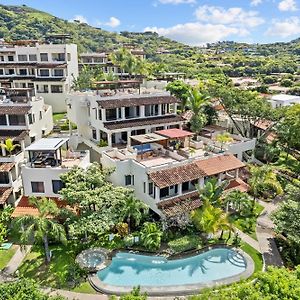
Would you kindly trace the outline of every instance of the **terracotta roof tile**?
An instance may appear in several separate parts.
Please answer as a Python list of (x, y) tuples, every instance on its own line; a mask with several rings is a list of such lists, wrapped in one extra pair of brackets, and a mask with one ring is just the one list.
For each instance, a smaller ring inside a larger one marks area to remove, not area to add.
[(176, 128), (171, 128), (169, 129), (161, 130), (154, 132), (160, 135), (164, 136), (168, 138), (180, 138), (192, 136), (195, 134), (192, 132)]
[(15, 164), (13, 163), (0, 163), (0, 172), (8, 172), (13, 168)]
[(150, 179), (154, 182), (154, 184), (160, 188), (162, 188), (189, 181), (193, 180), (198, 179), (205, 176), (205, 173), (201, 170), (199, 168), (196, 163), (191, 163), (186, 165), (165, 169), (157, 171), (151, 172), (149, 174)]
[(104, 127), (110, 130), (128, 128), (134, 127), (151, 125), (160, 124), (166, 124), (170, 123), (183, 122), (184, 120), (179, 116), (178, 116), (170, 115), (172, 116), (154, 117), (145, 118), (130, 120), (112, 122), (106, 122), (104, 123)]
[[(34, 216), (38, 216), (39, 214), (38, 209), (29, 203), (29, 197), (23, 195), (19, 202), (14, 211), (12, 214), (12, 217), (17, 217), (27, 215)], [(54, 198), (50, 198), (56, 203), (59, 208), (68, 207), (66, 201), (60, 199), (55, 197), (52, 197)]]
[(134, 97), (118, 98), (118, 97), (105, 100), (105, 99), (97, 101), (100, 108), (101, 107), (107, 109), (111, 108), (136, 106), (154, 104), (165, 104), (176, 103), (180, 103), (180, 100), (173, 96), (167, 95), (139, 95), (138, 97)]
[(12, 188), (0, 188), (0, 204), (4, 204), (7, 200), (12, 192)]
[(238, 190), (242, 192), (248, 192), (250, 190), (250, 186), (241, 179), (240, 178), (236, 178), (236, 179), (230, 181), (226, 188), (224, 192), (227, 193), (233, 190)]
[(5, 105), (0, 105), (0, 115), (6, 114), (17, 115), (23, 115), (27, 113), (31, 108), (31, 106), (26, 106), (22, 105), (18, 106), (14, 105), (15, 106)]
[(226, 155), (222, 155), (205, 159), (201, 160), (199, 160), (195, 162), (200, 170), (207, 176), (210, 176), (240, 168), (245, 167), (245, 164), (238, 159), (233, 155), (229, 154), (224, 154)]

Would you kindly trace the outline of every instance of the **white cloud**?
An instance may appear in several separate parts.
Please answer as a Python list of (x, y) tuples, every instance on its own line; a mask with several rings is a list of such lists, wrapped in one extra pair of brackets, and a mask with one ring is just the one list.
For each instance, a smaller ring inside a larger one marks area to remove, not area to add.
[(106, 22), (105, 25), (113, 28), (118, 27), (121, 23), (119, 19), (115, 17), (110, 17), (109, 22)]
[(100, 26), (103, 25), (108, 26), (113, 28), (118, 27), (121, 23), (121, 22), (118, 18), (111, 16), (113, 17), (110, 17), (108, 22), (104, 22), (98, 21), (96, 22), (96, 26)]
[(76, 15), (69, 21), (73, 22), (71, 21), (77, 21), (81, 23), (87, 23), (88, 25), (88, 22), (86, 18), (84, 16), (80, 15)]
[(215, 24), (227, 24), (243, 26), (248, 27), (255, 27), (264, 23), (264, 19), (260, 17), (258, 11), (246, 11), (242, 8), (234, 7), (227, 9), (222, 8), (224, 7), (220, 7), (204, 5), (197, 8), (196, 13), (195, 11), (196, 16), (199, 21), (204, 22), (202, 21), (209, 22)]
[(196, 2), (196, 0), (159, 0), (160, 3), (165, 4), (175, 4), (173, 5), (182, 4), (195, 4)]
[(300, 18), (298, 17), (293, 17), (283, 20), (273, 20), (272, 22), (272, 26), (270, 26), (266, 32), (267, 35), (272, 36), (278, 36), (284, 38), (295, 35), (299, 35), (300, 33)]
[(294, 0), (281, 0), (283, 1), (279, 2), (278, 6), (279, 10), (284, 11), (296, 11), (297, 9), (296, 1)]
[(178, 24), (172, 27), (166, 28), (148, 27), (143, 30), (156, 32), (159, 34), (181, 42), (186, 43), (190, 45), (198, 46), (226, 39), (229, 36), (234, 35), (245, 36), (249, 34), (249, 33), (246, 29), (233, 27), (220, 24), (204, 24), (197, 22), (193, 23)]
[(257, 6), (263, 2), (263, 0), (251, 0), (250, 5), (253, 6)]

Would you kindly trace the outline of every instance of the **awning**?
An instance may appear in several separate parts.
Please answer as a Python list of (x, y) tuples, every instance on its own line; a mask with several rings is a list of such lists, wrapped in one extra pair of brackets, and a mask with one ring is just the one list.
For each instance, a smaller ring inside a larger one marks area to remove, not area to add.
[(188, 137), (195, 135), (192, 132), (176, 128), (172, 128), (170, 129), (155, 131), (155, 133), (166, 137), (167, 138), (172, 139)]
[(8, 199), (12, 192), (12, 188), (0, 188), (0, 204), (4, 204)]
[(129, 137), (131, 138), (131, 139), (139, 143), (139, 144), (143, 144), (156, 142), (164, 140), (168, 139), (167, 138), (155, 133), (149, 133), (147, 134), (137, 135)]

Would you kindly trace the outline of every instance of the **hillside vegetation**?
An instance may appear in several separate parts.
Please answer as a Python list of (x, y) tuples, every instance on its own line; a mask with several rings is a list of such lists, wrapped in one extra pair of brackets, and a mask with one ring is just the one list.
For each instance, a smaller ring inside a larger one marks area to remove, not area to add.
[(127, 43), (143, 47), (148, 55), (152, 55), (160, 48), (180, 52), (190, 47), (163, 37), (159, 37), (156, 33), (134, 33), (124, 32), (120, 34), (115, 33), (96, 28), (86, 24), (75, 22), (71, 22), (56, 17), (48, 13), (44, 12), (25, 6), (10, 6), (0, 5), (0, 38), (4, 38), (8, 40), (31, 39), (38, 39), (43, 40), (48, 34), (70, 34), (71, 38), (70, 41), (78, 44), (79, 52), (88, 51), (96, 51), (107, 50), (117, 48), (122, 44)]

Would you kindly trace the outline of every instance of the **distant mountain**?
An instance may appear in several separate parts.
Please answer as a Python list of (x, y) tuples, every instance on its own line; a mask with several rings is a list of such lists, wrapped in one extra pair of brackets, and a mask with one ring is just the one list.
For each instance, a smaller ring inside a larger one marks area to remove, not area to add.
[(149, 56), (153, 56), (157, 51), (166, 50), (175, 53), (184, 53), (184, 51), (193, 49), (191, 47), (164, 37), (158, 36), (158, 34), (149, 32), (143, 33), (139, 33), (123, 32), (119, 34), (103, 30), (100, 28), (96, 28), (89, 25), (76, 22), (71, 22), (56, 17), (48, 13), (44, 12), (25, 6), (12, 6), (0, 5), (0, 38), (4, 38), (8, 40), (31, 39), (43, 40), (47, 34), (69, 34), (71, 37), (70, 41), (78, 44), (79, 52), (90, 51), (99, 51), (117, 48), (124, 44), (131, 44), (144, 49)]

